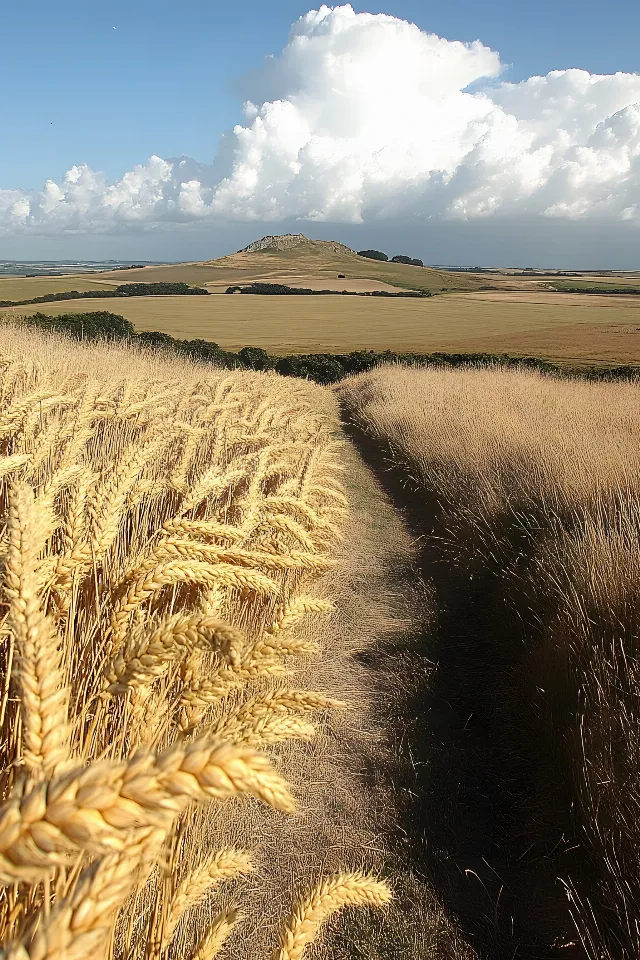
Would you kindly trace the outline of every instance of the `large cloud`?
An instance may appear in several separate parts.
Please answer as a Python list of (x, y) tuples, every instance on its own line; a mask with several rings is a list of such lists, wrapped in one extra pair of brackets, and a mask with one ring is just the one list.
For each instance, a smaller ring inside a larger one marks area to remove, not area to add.
[(635, 74), (595, 75), (575, 69), (554, 72), (516, 84), (497, 81), (502, 69), (498, 54), (478, 41), (469, 44), (443, 39), (389, 15), (356, 14), (349, 5), (311, 11), (293, 25), (286, 48), (249, 78), (244, 123), (223, 137), (213, 166), (185, 158), (166, 160), (153, 156), (112, 184), (85, 165), (73, 167), (59, 184), (49, 180), (42, 191), (32, 195), (0, 190), (0, 223), (8, 230), (31, 229), (46, 233), (149, 227), (164, 223), (216, 220), (275, 221), (294, 218), (350, 223), (426, 218), (466, 219), (491, 216), (591, 217), (640, 221), (640, 76)]

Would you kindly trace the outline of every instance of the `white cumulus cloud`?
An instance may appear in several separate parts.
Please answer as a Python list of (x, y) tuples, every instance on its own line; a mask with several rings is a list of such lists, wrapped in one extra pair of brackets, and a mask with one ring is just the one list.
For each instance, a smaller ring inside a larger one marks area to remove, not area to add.
[(446, 40), (390, 15), (356, 14), (350, 6), (322, 7), (301, 17), (292, 27), (287, 43), (279, 57), (269, 57), (248, 81), (243, 123), (223, 137), (219, 155), (211, 166), (186, 158), (166, 160), (153, 156), (112, 183), (85, 165), (74, 166), (59, 183), (49, 181), (35, 194), (0, 189), (0, 226), (6, 231), (34, 230), (44, 232), (123, 229), (208, 220), (272, 221), (296, 219), (354, 223), (425, 218), (466, 219), (505, 215), (640, 221), (640, 74), (598, 76), (579, 69), (559, 70), (518, 83), (500, 82), (500, 55), (483, 44)]

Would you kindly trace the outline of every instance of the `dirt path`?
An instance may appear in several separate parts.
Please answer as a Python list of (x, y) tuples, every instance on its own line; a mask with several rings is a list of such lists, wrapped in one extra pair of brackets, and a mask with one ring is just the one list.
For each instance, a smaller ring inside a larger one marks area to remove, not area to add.
[[(345, 477), (352, 508), (337, 578), (333, 573), (314, 591), (335, 601), (336, 612), (318, 632), (318, 622), (309, 625), (309, 635), (321, 640), (325, 655), (296, 676), (292, 683), (348, 700), (350, 710), (330, 716), (322, 735), (308, 745), (299, 743), (279, 752), (283, 770), (300, 799), (300, 813), (294, 818), (277, 818), (256, 805), (248, 815), (238, 808), (240, 818), (230, 827), (223, 822), (212, 824), (219, 843), (222, 830), (258, 852), (258, 871), (253, 886), (230, 890), (230, 898), (247, 912), (242, 943), (233, 960), (262, 960), (269, 955), (278, 918), (286, 914), (294, 897), (314, 879), (344, 868), (376, 870), (392, 882), (397, 900), (392, 908), (381, 913), (355, 912), (332, 921), (314, 957), (336, 960), (475, 960), (475, 956), (454, 927), (414, 857), (415, 835), (406, 826), (406, 812), (417, 800), (410, 792), (415, 779), (410, 752), (402, 748), (402, 729), (389, 726), (395, 700), (413, 686), (407, 676), (418, 667), (412, 654), (401, 650), (405, 640), (428, 615), (428, 601), (416, 583), (410, 611), (406, 589), (397, 584), (409, 584), (416, 551), (404, 524), (355, 448), (350, 445), (344, 451)], [(428, 672), (429, 664), (424, 660), (418, 669)], [(246, 955), (246, 943), (252, 943), (250, 958)]]

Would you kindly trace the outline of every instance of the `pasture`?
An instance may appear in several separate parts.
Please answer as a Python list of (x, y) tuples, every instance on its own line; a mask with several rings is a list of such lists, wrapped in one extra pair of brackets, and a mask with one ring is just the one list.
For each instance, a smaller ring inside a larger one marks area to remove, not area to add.
[(358, 349), (391, 350), (400, 352), (463, 351), (505, 352), (560, 360), (622, 362), (640, 362), (640, 298), (584, 296), (536, 291), (530, 293), (516, 292), (453, 293), (424, 300), (382, 299), (333, 296), (315, 297), (293, 296), (147, 297), (117, 300), (67, 301), (35, 307), (3, 308), (7, 315), (26, 316), (39, 310), (49, 314), (106, 310), (123, 315), (139, 331), (161, 331), (178, 338), (211, 340), (232, 351), (251, 344), (279, 355), (320, 352), (347, 352)]

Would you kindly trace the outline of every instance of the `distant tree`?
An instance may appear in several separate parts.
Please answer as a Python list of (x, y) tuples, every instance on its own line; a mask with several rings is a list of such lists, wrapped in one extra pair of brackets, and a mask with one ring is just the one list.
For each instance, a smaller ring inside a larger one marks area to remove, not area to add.
[(391, 258), (391, 263), (399, 263), (423, 267), (424, 265), (422, 260), (413, 258), (403, 255), (396, 255)]
[(371, 249), (366, 250), (358, 251), (358, 256), (366, 258), (371, 259), (382, 261), (388, 261), (388, 256), (383, 252)]

